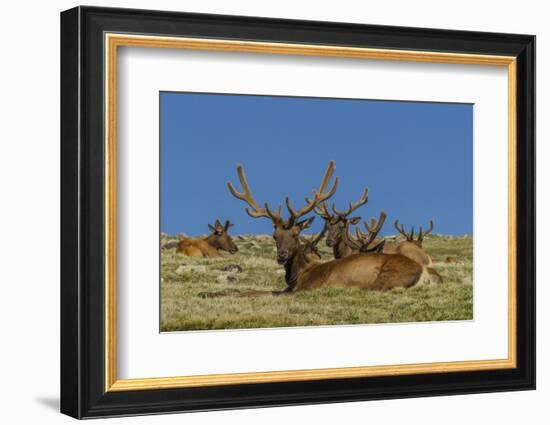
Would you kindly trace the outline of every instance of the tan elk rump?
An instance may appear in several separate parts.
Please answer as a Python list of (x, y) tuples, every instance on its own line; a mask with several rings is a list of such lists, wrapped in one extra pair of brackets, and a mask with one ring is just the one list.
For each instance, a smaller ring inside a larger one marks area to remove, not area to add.
[[(319, 189), (314, 191), (311, 199), (306, 198), (306, 205), (298, 210), (293, 209), (288, 196), (285, 201), (290, 216), (286, 220), (282, 218), (281, 206), (274, 212), (266, 202), (262, 208), (253, 197), (242, 166), (236, 167), (243, 191), (239, 193), (230, 182), (227, 187), (235, 197), (247, 203), (249, 207), (245, 210), (251, 217), (258, 218), (263, 217), (271, 220), (274, 227), (273, 235), (276, 243), (278, 263), (284, 266), (287, 288), (283, 291), (244, 291), (236, 296), (280, 295), (324, 288), (358, 288), (376, 290), (385, 290), (397, 287), (410, 287), (424, 280), (431, 280), (431, 274), (421, 265), (401, 255), (393, 255), (378, 253), (361, 252), (347, 257), (322, 263), (308, 254), (300, 238), (300, 233), (310, 226), (315, 216), (299, 220), (304, 216), (331, 197), (337, 188), (338, 178), (335, 178), (332, 188), (326, 191), (334, 170), (334, 162), (330, 161)], [(205, 297), (211, 297), (228, 295), (222, 292), (200, 294)], [(370, 234), (367, 239), (373, 241), (377, 234)]]
[(220, 251), (226, 251), (232, 253), (238, 252), (238, 248), (232, 240), (228, 233), (228, 228), (234, 225), (227, 220), (223, 226), (218, 219), (216, 222), (214, 226), (208, 225), (208, 227), (211, 232), (209, 236), (202, 238), (186, 238), (180, 241), (176, 247), (176, 252), (192, 257), (220, 257), (221, 255)]

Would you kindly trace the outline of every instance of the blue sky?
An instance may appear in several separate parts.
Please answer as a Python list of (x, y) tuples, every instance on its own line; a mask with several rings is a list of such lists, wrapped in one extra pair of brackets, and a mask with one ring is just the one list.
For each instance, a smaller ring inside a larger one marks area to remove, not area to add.
[[(381, 234), (394, 234), (393, 221), (397, 218), (407, 226), (426, 226), (431, 218), (435, 222), (434, 233), (455, 234), (472, 234), (473, 177), (472, 164), (473, 104), (457, 104), (292, 97), (160, 92), (161, 146), (161, 231), (173, 234), (184, 232), (190, 235), (200, 235), (208, 232), (207, 223), (228, 219), (234, 223), (231, 233), (272, 233), (272, 223), (266, 219), (253, 219), (244, 212), (245, 203), (231, 196), (225, 184), (229, 180), (240, 190), (236, 169), (237, 164), (242, 163), (254, 196), (261, 205), (266, 201), (275, 208), (288, 194), (295, 208), (302, 207), (304, 200), (319, 184), (329, 160), (334, 160), (340, 181), (337, 191), (332, 199), (341, 210), (360, 197), (365, 187), (369, 187), (369, 202), (354, 213), (367, 220), (385, 210), (389, 215)], [(313, 224), (312, 231), (319, 231), (323, 221), (318, 217)]]

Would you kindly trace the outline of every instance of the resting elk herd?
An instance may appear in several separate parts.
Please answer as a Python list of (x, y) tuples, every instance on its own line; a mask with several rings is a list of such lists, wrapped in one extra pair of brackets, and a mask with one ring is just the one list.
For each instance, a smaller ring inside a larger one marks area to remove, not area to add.
[[(364, 230), (360, 228), (361, 217), (352, 215), (357, 209), (368, 202), (368, 191), (366, 187), (361, 198), (344, 210), (340, 210), (333, 204), (330, 210), (327, 201), (335, 194), (338, 184), (338, 177), (329, 185), (334, 172), (334, 162), (330, 161), (320, 185), (300, 208), (295, 208), (287, 196), (285, 200), (287, 213), (285, 218), (280, 204), (277, 209), (271, 208), (268, 203), (259, 203), (253, 195), (241, 164), (236, 168), (242, 190), (238, 191), (231, 183), (226, 183), (232, 196), (246, 203), (245, 211), (252, 218), (270, 220), (273, 226), (273, 236), (276, 249), (276, 260), (285, 270), (286, 289), (279, 291), (244, 291), (232, 292), (231, 296), (271, 296), (286, 295), (323, 288), (360, 288), (370, 290), (387, 290), (399, 287), (408, 288), (415, 285), (442, 282), (441, 276), (431, 267), (432, 261), (422, 248), (422, 241), (433, 229), (432, 221), (425, 232), (421, 227), (417, 234), (412, 226), (410, 233), (396, 220), (394, 226), (406, 240), (390, 242), (377, 237), (385, 222), (387, 213), (381, 212), (378, 219), (363, 222)], [(205, 257), (220, 256), (220, 249), (234, 254), (238, 249), (227, 232), (232, 223), (216, 221), (214, 226), (209, 225), (211, 234), (204, 239), (187, 238), (179, 242), (176, 251), (190, 256)], [(325, 222), (322, 231), (310, 239), (300, 236), (302, 232), (310, 227), (317, 215)], [(324, 237), (327, 246), (332, 248), (334, 259), (323, 262), (317, 246)], [(201, 293), (204, 298), (228, 295), (224, 292)], [(355, 226), (355, 232), (351, 232), (351, 226)]]

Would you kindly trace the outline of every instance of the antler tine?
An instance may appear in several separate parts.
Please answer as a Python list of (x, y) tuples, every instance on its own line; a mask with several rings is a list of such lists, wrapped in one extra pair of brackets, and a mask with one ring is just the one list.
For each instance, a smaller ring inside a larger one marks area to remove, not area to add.
[(358, 226), (355, 229), (356, 240), (352, 238), (348, 230), (348, 242), (351, 243), (352, 248), (356, 249), (360, 251), (365, 251), (368, 246), (371, 242), (369, 239), (369, 234), (366, 234), (361, 231)]
[(334, 171), (334, 161), (331, 160), (328, 166), (318, 191), (313, 191), (313, 199), (306, 198), (307, 205), (297, 211), (294, 211), (287, 196), (286, 200), (286, 204), (291, 216), (289, 220), (290, 223), (294, 223), (298, 218), (312, 211), (315, 207), (329, 199), (335, 192), (338, 184), (338, 177), (335, 177), (332, 188), (326, 193), (326, 189)]
[(433, 220), (430, 220), (429, 227), (427, 231), (425, 232), (423, 236), (425, 237), (427, 235), (432, 232), (433, 228)]
[(422, 228), (421, 226), (418, 238), (419, 241), (422, 241), (424, 237), (428, 235), (433, 229), (433, 220), (430, 220), (428, 229), (423, 233)]
[(368, 233), (363, 233), (358, 226), (355, 228), (355, 232), (358, 240), (359, 240), (363, 243), (365, 243), (367, 239), (368, 235)]
[(378, 221), (374, 218), (372, 218), (370, 224), (366, 221), (364, 223), (365, 227), (370, 231), (368, 232), (377, 232), (381, 229), (377, 229), (377, 226), (381, 226), (384, 222), (386, 218), (386, 213), (382, 212)]
[[(327, 188), (328, 183), (334, 172), (334, 161), (331, 159), (328, 164), (327, 169), (325, 172), (325, 177), (324, 175), (323, 180), (321, 183), (321, 187), (320, 185), (318, 194), (323, 194)], [(334, 185), (333, 183), (331, 190), (328, 192), (330, 193), (323, 201), (327, 200), (329, 198), (333, 195), (336, 190), (336, 186), (338, 183), (338, 178), (337, 176), (334, 180)]]
[(296, 213), (292, 207), (290, 203), (290, 202), (288, 195), (285, 199), (285, 203), (288, 210), (290, 214), (291, 218), (297, 217)]
[(398, 220), (395, 220), (394, 225), (395, 227), (401, 235), (408, 239), (408, 236), (406, 232), (403, 224), (402, 223), (400, 228)]
[[(327, 220), (331, 218), (331, 214), (329, 213), (327, 204), (325, 202), (321, 204), (316, 206), (314, 209), (315, 213), (316, 213)], [(306, 197), (306, 202), (309, 202), (307, 198)]]
[(382, 211), (377, 221), (374, 217), (371, 221), (371, 224), (365, 221), (364, 224), (368, 231), (366, 242), (363, 244), (363, 248), (367, 248), (374, 240), (377, 236), (384, 224), (387, 216), (386, 212)]
[(323, 227), (323, 228), (319, 234), (311, 240), (311, 244), (314, 246), (316, 246), (322, 239), (325, 235), (328, 229), (328, 226), (326, 222), (325, 223)]
[(408, 237), (406, 238), (409, 240), (414, 240), (415, 233), (414, 226), (414, 225), (411, 227), (411, 231)]
[(370, 233), (374, 233), (377, 235), (381, 229), (387, 217), (386, 211), (382, 211), (379, 216), (379, 219), (377, 220), (374, 218), (371, 219), (371, 224), (369, 225), (365, 220), (364, 224)]
[(271, 210), (267, 202), (265, 204), (265, 212), (266, 210), (268, 216), (275, 222), (276, 221), (282, 220), (282, 215), (281, 205), (279, 205), (277, 210), (274, 214)]
[(334, 204), (333, 202), (332, 208), (333, 212), (338, 215), (342, 217), (346, 217), (358, 208), (368, 202), (368, 188), (365, 188), (364, 192), (361, 198), (354, 204), (350, 202), (347, 210), (345, 211), (340, 211), (336, 209)]
[(239, 164), (237, 167), (237, 171), (240, 183), (244, 192), (238, 192), (232, 184), (228, 181), (227, 186), (234, 197), (241, 200), (246, 202), (252, 209), (244, 208), (248, 215), (254, 218), (264, 217), (269, 218), (273, 220), (280, 219), (280, 207), (279, 210), (279, 217), (269, 214), (266, 208), (261, 208), (257, 202), (252, 195), (245, 175), (243, 166)]

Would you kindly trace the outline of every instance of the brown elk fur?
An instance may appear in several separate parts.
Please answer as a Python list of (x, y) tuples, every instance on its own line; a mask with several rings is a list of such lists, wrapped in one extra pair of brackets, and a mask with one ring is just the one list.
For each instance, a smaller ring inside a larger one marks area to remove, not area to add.
[(432, 265), (432, 260), (430, 256), (424, 252), (422, 248), (417, 245), (413, 242), (409, 241), (402, 241), (400, 242), (391, 243), (384, 246), (383, 252), (387, 254), (397, 254), (405, 256), (422, 265), (428, 266)]
[(180, 241), (176, 248), (176, 252), (193, 257), (220, 257), (221, 255), (220, 251), (226, 251), (234, 254), (238, 249), (227, 232), (232, 225), (228, 220), (223, 227), (218, 219), (216, 222), (214, 226), (208, 224), (211, 234), (204, 238), (186, 238)]

